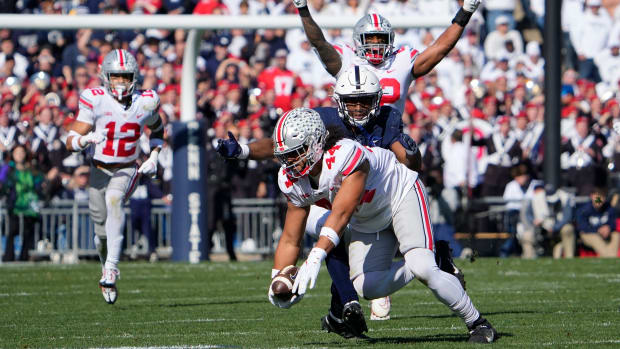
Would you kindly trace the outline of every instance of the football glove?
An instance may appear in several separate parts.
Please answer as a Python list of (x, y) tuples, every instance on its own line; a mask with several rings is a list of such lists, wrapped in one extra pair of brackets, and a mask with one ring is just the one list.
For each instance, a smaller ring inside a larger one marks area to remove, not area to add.
[(464, 2), (462, 8), (466, 11), (471, 12), (469, 13), (474, 13), (480, 4), (481, 2), (481, 0), (464, 0)]
[(242, 150), (240, 145), (232, 133), (229, 131), (228, 133), (229, 139), (225, 140), (226, 139), (219, 139), (215, 151), (223, 157), (229, 159), (234, 159), (238, 158)]
[(154, 176), (157, 173), (158, 155), (159, 151), (157, 150), (158, 148), (152, 151), (151, 152), (149, 158), (139, 167), (138, 172), (138, 173), (150, 176)]
[(405, 149), (406, 153), (410, 156), (415, 154), (418, 150), (418, 148), (416, 142), (408, 135), (404, 133), (401, 133), (399, 138), (399, 142), (402, 144)]
[(94, 132), (93, 133), (92, 131), (87, 134), (78, 138), (77, 139), (77, 144), (80, 149), (80, 150), (84, 149), (90, 145), (93, 144), (98, 144), (106, 140), (106, 136), (100, 133)]
[(306, 7), (307, 5), (307, 0), (292, 0), (295, 6), (298, 8)]
[(271, 285), (270, 285), (268, 293), (268, 297), (271, 304), (275, 306), (283, 309), (287, 309), (291, 307), (297, 303), (300, 302), (303, 297), (303, 295), (294, 295), (287, 301), (279, 298), (274, 295)]
[(310, 289), (314, 288), (320, 269), (322, 261), (326, 258), (326, 251), (315, 246), (310, 252), (306, 260), (299, 269), (295, 282), (293, 286), (292, 292), (300, 295), (304, 295), (308, 287), (308, 283), (310, 283)]

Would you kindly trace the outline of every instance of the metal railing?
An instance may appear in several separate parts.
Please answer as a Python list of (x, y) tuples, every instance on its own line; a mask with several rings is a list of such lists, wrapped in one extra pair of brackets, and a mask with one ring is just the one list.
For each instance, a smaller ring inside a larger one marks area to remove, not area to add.
[[(71, 200), (58, 200), (41, 209), (41, 216), (35, 227), (34, 238), (35, 245), (30, 254), (37, 257), (51, 257), (55, 254), (70, 254), (76, 258), (85, 257), (93, 257), (97, 255), (94, 243), (94, 226), (90, 218), (87, 202), (79, 202)], [(286, 203), (281, 199), (232, 199), (232, 208), (236, 218), (236, 234), (234, 244), (237, 252), (252, 254), (270, 254), (274, 252), (274, 247), (281, 234)], [(168, 258), (172, 252), (171, 239), (173, 232), (171, 224), (171, 207), (161, 200), (153, 200), (150, 219), (153, 233), (157, 236), (156, 251), (160, 258)], [(144, 239), (138, 229), (133, 229), (130, 209), (127, 205), (124, 209), (126, 216), (126, 224), (124, 229), (125, 245), (124, 253), (130, 257), (143, 256), (147, 251), (148, 242)], [(479, 219), (488, 219), (497, 223), (498, 231), (503, 231), (501, 223), (506, 212), (506, 201), (500, 197), (487, 197), (475, 200), (476, 203), (486, 205), (486, 209), (474, 213), (473, 217)], [(4, 254), (5, 240), (8, 234), (8, 216), (6, 208), (0, 208), (0, 254)], [(219, 229), (213, 236), (212, 253), (225, 253), (224, 232)], [(579, 197), (576, 202), (585, 202), (589, 198)], [(20, 223), (20, 237), (24, 235)]]
[[(87, 202), (81, 202), (70, 200), (56, 200), (40, 210), (40, 218), (35, 225), (34, 234), (35, 246), (29, 255), (41, 258), (49, 257), (53, 258), (55, 254), (69, 254), (74, 258), (97, 256), (94, 241), (94, 225), (90, 218)], [(274, 241), (278, 241), (281, 230), (281, 210), (283, 201), (279, 199), (233, 199), (233, 211), (236, 217), (237, 233), (235, 239), (235, 247), (237, 251), (244, 253), (269, 254), (273, 252)], [(156, 252), (160, 258), (168, 258), (172, 252), (171, 239), (173, 232), (171, 224), (171, 207), (162, 200), (152, 200), (151, 219), (152, 233), (157, 237)], [(124, 229), (125, 244), (124, 253), (133, 258), (146, 255), (148, 247), (148, 242), (140, 231), (132, 226), (130, 206), (125, 206), (126, 222)], [(0, 210), (0, 255), (4, 254), (5, 244), (8, 237), (9, 222), (7, 209), (3, 206)], [(211, 253), (225, 253), (224, 232), (215, 231)], [(19, 239), (16, 243), (16, 249), (19, 249), (23, 240), (23, 221), (20, 221)]]
[[(54, 253), (71, 254), (76, 258), (90, 256), (96, 256), (97, 252), (94, 243), (94, 225), (90, 217), (87, 201), (61, 200), (56, 200), (40, 210), (40, 218), (34, 228), (34, 239), (35, 245), (30, 255), (37, 257), (52, 257)], [(152, 232), (157, 236), (157, 251), (164, 257), (171, 252), (171, 208), (161, 200), (152, 200), (151, 219)], [(126, 223), (123, 231), (127, 247), (124, 252), (131, 255), (142, 253), (148, 248), (138, 229), (133, 229), (131, 218), (131, 211), (127, 205), (124, 209), (126, 217)], [(4, 254), (5, 239), (8, 238), (9, 221), (7, 209), (3, 207), (0, 211), (0, 225), (3, 229), (0, 233), (2, 244), (0, 254)], [(23, 240), (23, 217), (20, 217), (18, 248)]]

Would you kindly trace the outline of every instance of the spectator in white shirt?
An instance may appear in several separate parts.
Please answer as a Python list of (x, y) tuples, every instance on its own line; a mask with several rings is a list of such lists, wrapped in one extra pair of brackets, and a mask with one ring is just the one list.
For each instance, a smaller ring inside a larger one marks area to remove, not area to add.
[(594, 58), (594, 62), (596, 65), (603, 81), (611, 87), (614, 87), (620, 77), (620, 40), (616, 40), (615, 42), (611, 42), (609, 47), (597, 54)]
[(500, 249), (500, 257), (504, 258), (509, 256), (515, 252), (517, 244), (516, 235), (516, 229), (523, 201), (530, 182), (530, 177), (528, 173), (527, 166), (524, 164), (514, 166), (511, 170), (511, 174), (514, 179), (507, 184), (504, 191), (503, 198), (506, 202), (506, 211), (504, 217), (504, 230), (511, 235), (504, 243)]
[(516, 4), (516, 0), (487, 0), (482, 3), (487, 12), (487, 32), (490, 33), (495, 30), (497, 25), (496, 18), (502, 16), (506, 16), (508, 20), (508, 26), (511, 30), (515, 28), (515, 22), (513, 14)]
[(523, 41), (519, 32), (513, 29), (511, 30), (509, 26), (510, 21), (508, 16), (498, 16), (495, 21), (496, 28), (493, 32), (489, 33), (484, 43), (484, 50), (487, 58), (495, 58), (499, 52), (506, 50), (506, 42), (511, 40), (514, 47), (514, 52), (517, 54), (523, 54)]
[(325, 75), (329, 75), (323, 67), (318, 56), (313, 52), (310, 44), (304, 36), (304, 40), (299, 43), (297, 48), (294, 49), (289, 53), (286, 65), (287, 69), (293, 72), (299, 76), (304, 84), (305, 85), (314, 85), (317, 89), (322, 86), (325, 80)]
[(470, 56), (472, 61), (476, 67), (475, 67), (477, 71), (481, 70), (484, 65), (485, 61), (485, 57), (484, 52), (481, 47), (478, 32), (468, 29), (463, 37), (457, 42), (456, 47), (463, 56)]
[(524, 63), (523, 73), (530, 79), (542, 82), (544, 78), (544, 67), (545, 63), (543, 58), (541, 57), (541, 53), (538, 42), (530, 41), (526, 46), (526, 54), (521, 56), (520, 61)]
[(477, 167), (474, 153), (471, 151), (471, 147), (463, 141), (463, 133), (459, 130), (455, 130), (450, 138), (446, 137), (442, 145), (442, 156), (445, 162), (444, 167), (443, 180), (446, 188), (452, 188), (475, 187), (478, 183), (478, 178)]
[(588, 0), (587, 7), (573, 33), (571, 33), (571, 39), (577, 54), (579, 74), (582, 78), (597, 82), (601, 81), (599, 73), (593, 59), (598, 53), (604, 49), (607, 44), (612, 24), (611, 19), (604, 9), (601, 9), (601, 0)]
[(18, 52), (15, 51), (15, 46), (11, 38), (6, 38), (1, 41), (0, 47), (0, 70), (4, 67), (7, 56), (12, 57), (14, 64), (12, 71), (15, 75), (21, 79), (27, 78), (27, 71), (29, 64), (28, 59)]

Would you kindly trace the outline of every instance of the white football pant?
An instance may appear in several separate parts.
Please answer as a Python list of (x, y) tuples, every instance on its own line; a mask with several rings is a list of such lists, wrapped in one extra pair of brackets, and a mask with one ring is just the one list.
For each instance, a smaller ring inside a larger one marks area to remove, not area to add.
[(109, 170), (91, 166), (89, 194), (89, 212), (95, 228), (95, 242), (102, 264), (105, 263), (105, 268), (117, 268), (122, 249), (123, 235), (122, 231), (125, 223), (125, 215), (123, 211), (124, 202), (129, 198), (136, 187), (138, 175), (136, 166)]
[[(349, 261), (353, 283), (358, 293), (368, 299), (384, 297), (398, 290), (415, 278), (430, 288), (434, 295), (462, 318), (470, 326), (480, 315), (456, 277), (440, 270), (435, 261), (433, 232), (425, 189), (421, 181), (417, 180), (413, 188), (393, 213), (392, 225), (389, 229), (376, 234), (362, 233), (352, 230), (349, 248)], [(392, 262), (397, 247), (404, 256), (404, 261)]]

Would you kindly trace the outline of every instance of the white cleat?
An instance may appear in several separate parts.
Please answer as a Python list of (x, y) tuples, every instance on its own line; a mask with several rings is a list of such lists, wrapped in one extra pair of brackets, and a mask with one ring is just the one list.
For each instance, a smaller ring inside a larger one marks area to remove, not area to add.
[(119, 269), (107, 268), (102, 270), (102, 277), (99, 282), (99, 286), (102, 292), (105, 301), (109, 304), (114, 304), (117, 299), (118, 293), (116, 285), (116, 280), (120, 278), (120, 274)]
[(369, 304), (371, 310), (370, 315), (370, 320), (390, 320), (391, 300), (391, 296), (371, 300)]

